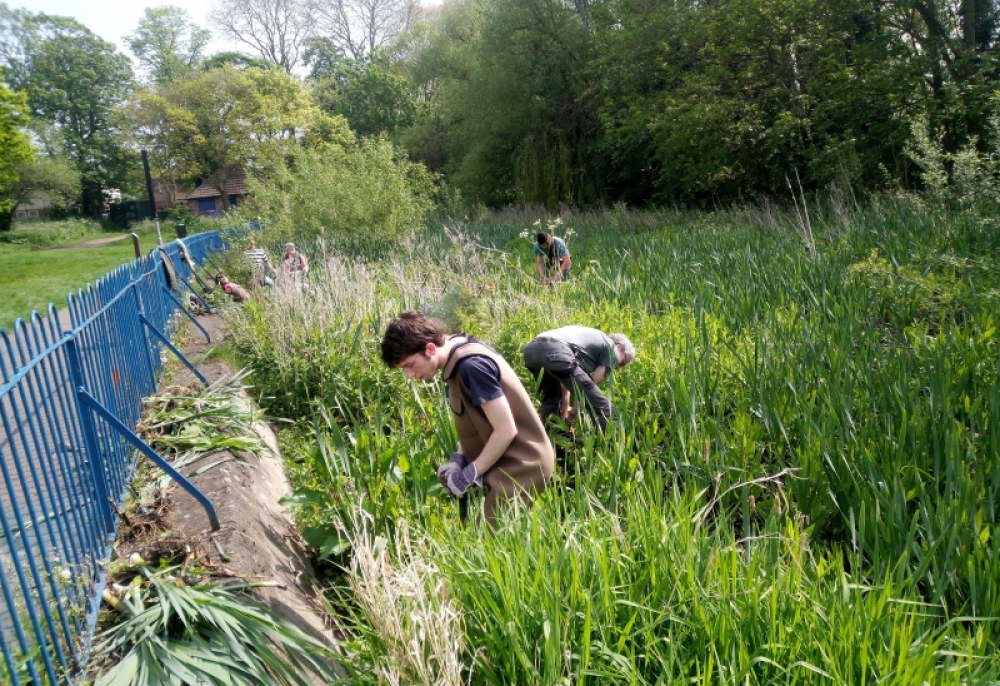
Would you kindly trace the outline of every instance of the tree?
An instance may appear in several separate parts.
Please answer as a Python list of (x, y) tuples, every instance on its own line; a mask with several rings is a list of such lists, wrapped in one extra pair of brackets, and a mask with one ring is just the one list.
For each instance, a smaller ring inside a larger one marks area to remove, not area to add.
[(203, 52), (211, 37), (209, 30), (194, 26), (191, 18), (185, 10), (171, 5), (147, 8), (135, 32), (124, 39), (152, 83), (165, 84), (197, 68), (203, 60)]
[(13, 203), (10, 196), (19, 179), (18, 166), (31, 156), (31, 150), (27, 135), (22, 131), (28, 122), (26, 97), (22, 94), (14, 93), (0, 84), (0, 231), (10, 230)]
[(355, 60), (359, 60), (371, 54), (378, 48), (388, 46), (390, 42), (410, 28), (419, 11), (419, 3), (412, 0), (332, 0), (317, 5), (316, 18), (322, 34), (345, 55)]
[(360, 136), (377, 135), (383, 133), (392, 134), (412, 123), (416, 107), (408, 80), (394, 69), (386, 49), (377, 49), (364, 59), (345, 59), (327, 39), (313, 39), (306, 54), (306, 63), (311, 64), (315, 98), (320, 108), (329, 114), (344, 116), (353, 130)]
[(3, 200), (11, 203), (10, 212), (16, 211), (17, 207), (27, 201), (33, 193), (40, 193), (46, 196), (53, 207), (65, 210), (75, 204), (80, 194), (81, 180), (80, 175), (72, 162), (64, 158), (41, 153), (37, 153), (17, 165), (18, 180), (4, 189), (2, 193)]
[(22, 10), (10, 12), (4, 7), (0, 17), (13, 44), (6, 47), (4, 54), (9, 71), (7, 81), (26, 92), (31, 116), (53, 124), (59, 134), (61, 151), (74, 162), (82, 177), (81, 206), (85, 214), (99, 215), (103, 209), (105, 188), (118, 186), (135, 160), (133, 153), (121, 146), (121, 136), (113, 116), (115, 109), (128, 95), (133, 84), (131, 67), (127, 57), (72, 19), (41, 14), (33, 15)]
[[(925, 105), (932, 128), (944, 127), (943, 145), (946, 153), (955, 153), (967, 139), (973, 136), (981, 139), (989, 133), (989, 119), (996, 87), (998, 63), (998, 31), (1000, 27), (1000, 15), (995, 2), (976, 0), (955, 3), (936, 0), (891, 0), (880, 7), (879, 19), (889, 30), (898, 32), (906, 60), (923, 73), (923, 83), (920, 90), (930, 96)], [(963, 22), (965, 13), (970, 15), (969, 26)]]
[(218, 68), (229, 65), (239, 70), (243, 70), (252, 67), (260, 69), (268, 69), (273, 63), (265, 59), (252, 57), (239, 52), (230, 51), (215, 54), (204, 60), (201, 66), (203, 70), (209, 70)]
[(626, 2), (592, 6), (597, 58), (589, 68), (601, 83), (602, 111), (611, 190), (631, 201), (705, 202), (787, 192), (787, 177), (798, 171), (806, 188), (824, 188), (836, 178), (870, 188), (890, 176), (904, 180), (907, 172), (906, 144), (911, 135), (910, 121), (927, 113), (935, 128), (943, 126), (952, 147), (981, 133), (987, 124), (993, 59), (988, 50), (971, 56), (963, 42), (957, 6), (930, 0), (900, 0), (886, 3), (869, 0), (730, 0), (693, 4), (630, 0)]
[(317, 112), (307, 92), (297, 79), (276, 68), (264, 70), (251, 68), (241, 71), (227, 65), (218, 69), (193, 73), (184, 79), (141, 92), (129, 107), (129, 118), (133, 123), (138, 145), (152, 147), (165, 175), (194, 178), (203, 181), (212, 178), (222, 197), (224, 211), (229, 209), (227, 182), (238, 169), (260, 173), (282, 163), (283, 159), (307, 132)]
[(444, 167), (452, 182), (471, 198), (493, 205), (517, 201), (555, 206), (559, 203), (588, 204), (602, 198), (598, 144), (602, 133), (586, 69), (591, 56), (591, 39), (576, 8), (560, 0), (468, 0), (445, 6), (430, 35), (412, 46), (413, 83), (422, 91), (433, 93), (431, 105), (422, 112), (418, 124), (425, 133), (415, 139), (409, 130), (402, 137), (411, 149), (431, 150), (439, 119), (448, 160)]
[(281, 66), (288, 73), (298, 64), (304, 42), (313, 35), (314, 23), (312, 4), (310, 0), (219, 0), (211, 15), (212, 20), (224, 34), (239, 43), (245, 44), (266, 59)]
[(160, 182), (165, 190), (169, 207), (174, 205), (185, 182), (201, 177), (200, 168), (196, 161), (174, 147), (176, 141), (168, 134), (171, 124), (168, 117), (169, 111), (160, 94), (162, 87), (154, 86), (140, 91), (118, 111), (129, 145), (134, 149), (147, 149), (151, 177)]

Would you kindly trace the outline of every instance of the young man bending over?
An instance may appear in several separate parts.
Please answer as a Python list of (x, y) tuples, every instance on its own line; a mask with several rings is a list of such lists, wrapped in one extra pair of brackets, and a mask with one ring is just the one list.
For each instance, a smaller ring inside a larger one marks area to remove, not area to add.
[(509, 364), (494, 350), (475, 338), (463, 333), (446, 336), (430, 318), (418, 311), (404, 311), (388, 326), (381, 344), (382, 361), (388, 366), (402, 369), (410, 379), (432, 380), (439, 370), (446, 384), (446, 394), (454, 417), (460, 448), (438, 470), (437, 475), (446, 491), (454, 497), (463, 497), (474, 484), (484, 484), (488, 489), (484, 506), (486, 520), (490, 527), (495, 527), (498, 510), (516, 498), (526, 504), (547, 487), (554, 469), (554, 453), (540, 419), (526, 390)]

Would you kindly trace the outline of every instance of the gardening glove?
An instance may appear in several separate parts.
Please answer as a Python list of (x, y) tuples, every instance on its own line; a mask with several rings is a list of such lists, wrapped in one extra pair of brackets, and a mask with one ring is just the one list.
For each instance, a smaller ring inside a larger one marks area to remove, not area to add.
[(478, 469), (474, 463), (470, 463), (463, 469), (451, 472), (447, 477), (447, 481), (446, 490), (452, 495), (457, 498), (463, 497), (473, 485), (482, 486), (482, 481), (479, 477)]
[(448, 491), (448, 478), (450, 474), (461, 470), (466, 467), (466, 458), (461, 452), (454, 452), (450, 457), (449, 461), (438, 468), (437, 473), (437, 477), (443, 488)]

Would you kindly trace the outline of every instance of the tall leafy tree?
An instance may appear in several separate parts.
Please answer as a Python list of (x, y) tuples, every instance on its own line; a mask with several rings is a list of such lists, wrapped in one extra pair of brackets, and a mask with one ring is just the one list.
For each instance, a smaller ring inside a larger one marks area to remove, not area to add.
[(189, 14), (184, 10), (174, 5), (147, 8), (135, 32), (125, 38), (129, 48), (136, 57), (150, 82), (160, 84), (167, 83), (188, 73), (199, 66), (204, 58), (204, 51), (211, 37), (209, 30), (195, 26)]
[(162, 167), (175, 176), (183, 176), (203, 181), (212, 176), (222, 197), (224, 209), (229, 211), (227, 183), (236, 171), (242, 169), (252, 173), (266, 171), (282, 161), (285, 155), (300, 142), (314, 121), (317, 111), (308, 93), (299, 80), (276, 68), (238, 70), (228, 65), (221, 68), (193, 73), (184, 79), (140, 93), (128, 110), (141, 145), (150, 146), (159, 151)]
[(314, 84), (313, 92), (319, 106), (328, 114), (343, 116), (359, 136), (377, 135), (382, 133), (393, 134), (413, 121), (416, 105), (408, 79), (395, 68), (386, 49), (380, 48), (360, 59), (346, 58), (329, 40), (320, 39), (312, 41), (306, 55), (306, 63), (312, 66), (311, 78)]
[(399, 133), (397, 138), (408, 151), (412, 159), (422, 162), (432, 171), (441, 172), (454, 166), (453, 160), (460, 156), (461, 147), (449, 145), (452, 128), (451, 116), (458, 115), (459, 109), (454, 105), (467, 80), (481, 29), (483, 9), (481, 3), (465, 1), (447, 4), (434, 14), (424, 15), (394, 45), (415, 96), (417, 107), (413, 124)]
[[(447, 129), (445, 137), (449, 160), (446, 166), (454, 183), (473, 197), (491, 204), (519, 201), (553, 206), (561, 202), (584, 204), (600, 200), (602, 184), (595, 149), (601, 131), (586, 69), (592, 50), (589, 32), (576, 8), (556, 0), (487, 0), (459, 4), (441, 15), (446, 29), (431, 38), (419, 61), (426, 65), (441, 62), (443, 82), (437, 85)], [(471, 47), (465, 48), (462, 42), (471, 37)]]
[(15, 93), (0, 84), (0, 231), (10, 230), (13, 205), (12, 199), (14, 188), (19, 180), (19, 165), (31, 156), (31, 148), (27, 136), (23, 131), (28, 122), (26, 97), (22, 94)]
[(898, 34), (900, 46), (906, 50), (905, 59), (924, 75), (919, 93), (928, 97), (924, 107), (933, 127), (943, 129), (945, 151), (954, 153), (969, 136), (981, 136), (988, 131), (989, 114), (997, 85), (998, 55), (998, 31), (1000, 27), (1000, 13), (995, 2), (972, 0), (961, 2), (945, 2), (941, 0), (892, 0), (878, 5), (879, 17), (887, 29)]
[(514, 201), (554, 205), (561, 202), (588, 203), (600, 198), (598, 171), (592, 149), (600, 129), (583, 67), (588, 63), (590, 47), (588, 31), (576, 9), (558, 0), (459, 0), (444, 6), (435, 20), (419, 23), (399, 46), (408, 63), (409, 78), (422, 101), (414, 125), (399, 136), (413, 156), (444, 170), (452, 183), (470, 197), (493, 205)]
[(121, 146), (121, 137), (113, 114), (116, 108), (129, 94), (133, 85), (133, 74), (127, 57), (72, 19), (20, 11), (11, 12), (4, 7), (0, 18), (13, 45), (5, 49), (8, 83), (26, 92), (31, 116), (53, 124), (61, 139), (62, 152), (76, 165), (82, 180), (81, 205), (85, 214), (97, 215), (104, 209), (103, 189), (120, 185), (134, 161), (134, 154)]

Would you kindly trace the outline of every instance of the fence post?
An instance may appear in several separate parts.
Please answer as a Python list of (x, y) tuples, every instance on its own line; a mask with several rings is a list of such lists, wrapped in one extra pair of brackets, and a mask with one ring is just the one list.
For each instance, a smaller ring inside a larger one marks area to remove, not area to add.
[(82, 362), (74, 334), (66, 332), (68, 339), (65, 345), (71, 379), (74, 400), (76, 404), (95, 491), (98, 508), (104, 521), (106, 534), (114, 534), (114, 519), (108, 489), (108, 481), (104, 463), (104, 458), (99, 448), (99, 444), (96, 423), (90, 409), (80, 400), (79, 391), (84, 390), (84, 382)]
[(145, 310), (139, 293), (138, 284), (145, 276), (131, 283), (134, 298), (136, 311), (140, 320), (138, 329), (142, 334), (144, 343), (143, 347), (149, 375), (149, 388), (155, 391), (157, 382), (153, 360), (152, 342), (148, 334), (144, 329), (142, 322), (146, 321), (145, 314)]
[(210, 385), (206, 378), (199, 372), (195, 365), (184, 356), (170, 341), (165, 335), (158, 331), (155, 327), (144, 315), (140, 314), (139, 316), (142, 323), (146, 325), (151, 333), (155, 335), (166, 347), (198, 377), (207, 388)]

